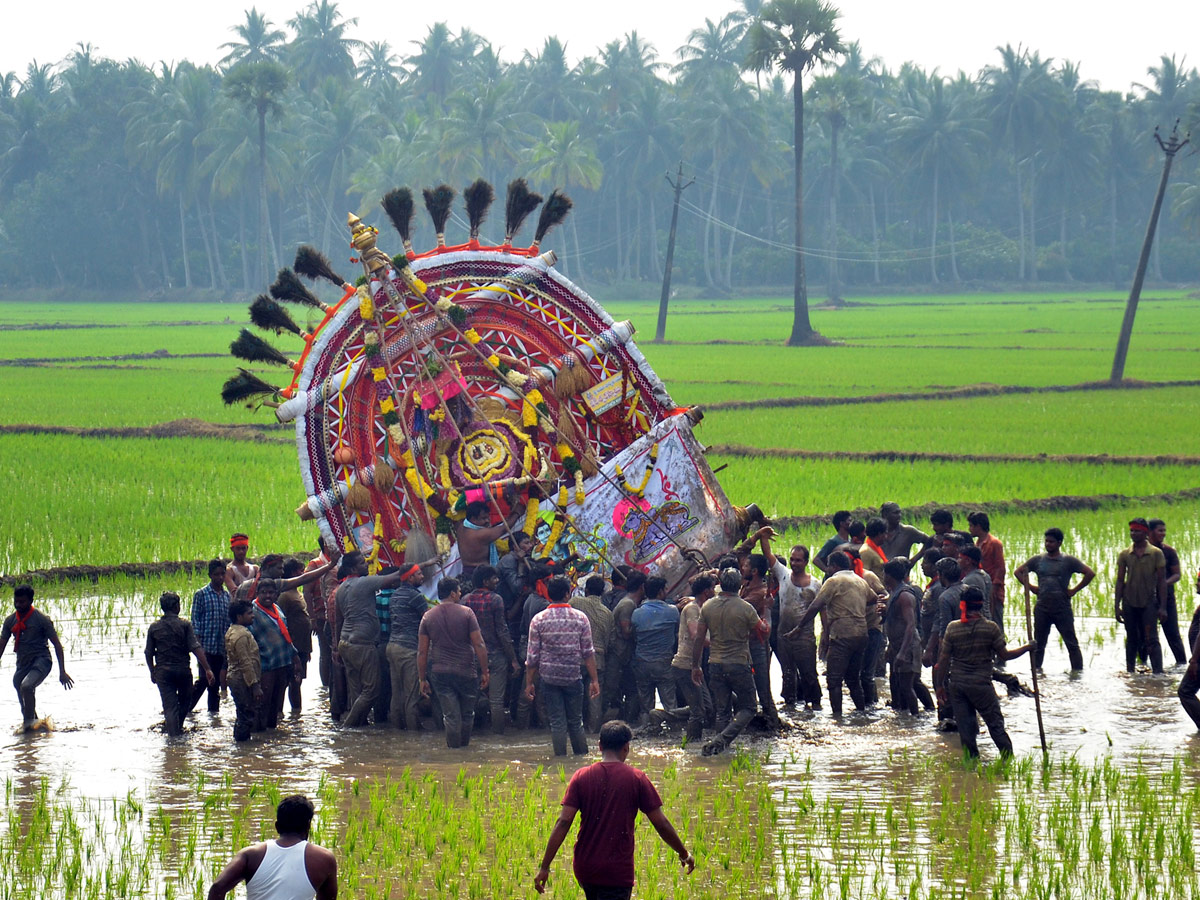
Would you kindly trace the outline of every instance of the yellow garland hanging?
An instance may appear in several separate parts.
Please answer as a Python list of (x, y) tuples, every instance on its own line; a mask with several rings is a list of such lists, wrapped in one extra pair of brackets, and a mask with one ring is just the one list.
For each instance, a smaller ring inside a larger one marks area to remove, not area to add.
[(560, 488), (557, 503), (558, 510), (556, 511), (550, 532), (540, 554), (540, 558), (544, 559), (549, 558), (550, 554), (561, 538), (566, 522), (566, 516), (563, 511), (568, 501), (568, 492), (565, 485)]
[(533, 536), (536, 530), (538, 519), (538, 512), (540, 505), (539, 500), (531, 494), (527, 499), (525, 523), (523, 529), (526, 534)]
[(500, 364), (500, 360), (498, 356), (494, 354), (489, 355), (487, 359), (488, 364), (492, 366), (493, 368), (497, 368)]
[(473, 345), (479, 344), (482, 340), (482, 338), (474, 328), (469, 328), (464, 333), (465, 338)]
[(383, 535), (381, 515), (375, 514), (373, 534), (374, 539), (372, 549), (368, 559), (369, 574), (374, 575), (378, 573), (381, 567), (378, 560), (383, 539)]
[(575, 500), (576, 504), (582, 507), (584, 503), (586, 495), (584, 487), (584, 480), (582, 470), (575, 471)]
[(433, 495), (434, 490), (423, 478), (417, 471), (415, 467), (410, 467), (405, 470), (405, 476), (408, 483), (414, 492), (418, 495), (421, 500), (426, 500)]
[(442, 454), (439, 459), (439, 474), (442, 488), (448, 490), (451, 488), (450, 472), (450, 462), (448, 454)]
[(615, 465), (615, 471), (618, 479), (624, 490), (633, 496), (639, 498), (643, 497), (652, 475), (657, 461), (659, 446), (656, 442), (652, 447), (647, 462), (643, 478), (640, 484), (636, 488), (629, 483), (620, 464)]

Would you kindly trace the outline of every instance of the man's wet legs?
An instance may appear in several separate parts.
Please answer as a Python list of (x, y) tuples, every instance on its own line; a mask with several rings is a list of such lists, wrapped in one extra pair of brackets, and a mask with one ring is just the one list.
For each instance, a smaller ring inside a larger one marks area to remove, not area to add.
[(35, 660), (26, 666), (18, 665), (13, 680), (13, 684), (18, 694), (24, 724), (28, 726), (37, 719), (35, 693), (37, 688), (45, 679), (51, 670), (52, 663), (48, 656)]
[[(756, 714), (756, 691), (750, 666), (743, 664), (710, 663), (710, 683), (719, 722), (728, 721), (719, 735), (704, 748), (707, 753), (721, 752), (735, 739)], [(728, 719), (728, 711), (732, 707), (732, 718)]]
[(865, 700), (862, 689), (861, 678), (862, 663), (867, 644), (866, 634), (856, 637), (831, 640), (826, 660), (826, 680), (832, 714), (836, 717), (842, 717), (842, 687), (844, 681), (847, 685), (857, 710), (865, 709)]
[(949, 688), (956, 722), (964, 751), (973, 758), (979, 755), (977, 743), (978, 726), (976, 714), (983, 718), (993, 740), (1002, 756), (1011, 756), (1013, 752), (1012, 742), (1007, 732), (997, 696), (990, 683), (980, 684), (970, 683), (964, 684), (954, 683)]

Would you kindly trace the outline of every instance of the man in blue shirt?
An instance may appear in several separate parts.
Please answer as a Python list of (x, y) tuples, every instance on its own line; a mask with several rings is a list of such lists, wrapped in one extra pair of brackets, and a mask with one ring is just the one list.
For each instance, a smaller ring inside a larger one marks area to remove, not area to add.
[(191, 610), (191, 624), (216, 678), (211, 685), (203, 675), (195, 682), (188, 711), (196, 705), (204, 693), (208, 693), (208, 712), (218, 712), (221, 692), (226, 685), (225, 633), (230, 626), (229, 607), (232, 598), (225, 588), (226, 564), (220, 559), (212, 559), (208, 565), (209, 584), (194, 593)]
[(653, 576), (645, 580), (645, 598), (640, 606), (633, 612), (631, 622), (634, 635), (634, 670), (643, 722), (655, 708), (655, 690), (667, 711), (676, 708), (676, 689), (670, 663), (675, 653), (680, 614), (678, 608), (663, 598), (667, 580), (659, 576)]

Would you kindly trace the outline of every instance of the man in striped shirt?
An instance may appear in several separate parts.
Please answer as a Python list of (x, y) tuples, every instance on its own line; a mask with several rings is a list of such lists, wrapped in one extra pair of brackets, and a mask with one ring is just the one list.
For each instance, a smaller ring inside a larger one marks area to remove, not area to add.
[(583, 723), (583, 690), (580, 667), (586, 667), (589, 678), (589, 697), (596, 698), (600, 692), (590, 622), (584, 613), (572, 608), (569, 602), (570, 584), (565, 578), (555, 577), (548, 581), (549, 606), (532, 618), (529, 630), (526, 660), (526, 695), (531, 701), (535, 697), (539, 676), (550, 727), (555, 756), (565, 756), (568, 734), (575, 755), (585, 755), (588, 749)]

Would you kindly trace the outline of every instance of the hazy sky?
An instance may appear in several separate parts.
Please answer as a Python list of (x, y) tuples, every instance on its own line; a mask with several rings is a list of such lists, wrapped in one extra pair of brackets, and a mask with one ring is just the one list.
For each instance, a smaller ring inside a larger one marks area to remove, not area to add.
[[(996, 45), (1022, 44), (1054, 58), (1081, 62), (1083, 75), (1108, 89), (1128, 90), (1131, 83), (1145, 81), (1146, 69), (1166, 53), (1184, 57), (1200, 31), (1200, 4), (1192, 0), (1143, 0), (1133, 4), (1102, 0), (1006, 0), (988, 3), (977, 0), (841, 0), (842, 28), (846, 40), (859, 40), (867, 56), (878, 56), (894, 69), (908, 59), (950, 75), (960, 69), (973, 73), (997, 59)], [(433, 21), (446, 20), (454, 30), (467, 26), (492, 41), (510, 61), (554, 34), (566, 42), (572, 59), (593, 52), (596, 47), (635, 29), (668, 60), (706, 16), (717, 19), (736, 7), (732, 0), (617, 0), (526, 3), (473, 0), (439, 0), (433, 3), (366, 3), (361, 0), (341, 0), (340, 10), (359, 19), (352, 35), (364, 40), (385, 40), (405, 54)], [(0, 71), (24, 72), (29, 60), (60, 61), (79, 42), (90, 42), (101, 55), (121, 59), (215, 62), (223, 55), (218, 46), (232, 38), (230, 27), (243, 20), (248, 0), (57, 0), (47, 7), (29, 0), (3, 0), (3, 27), (0, 31)], [(304, 0), (257, 0), (257, 8), (282, 28)], [(1200, 52), (1188, 63), (1200, 64)]]

